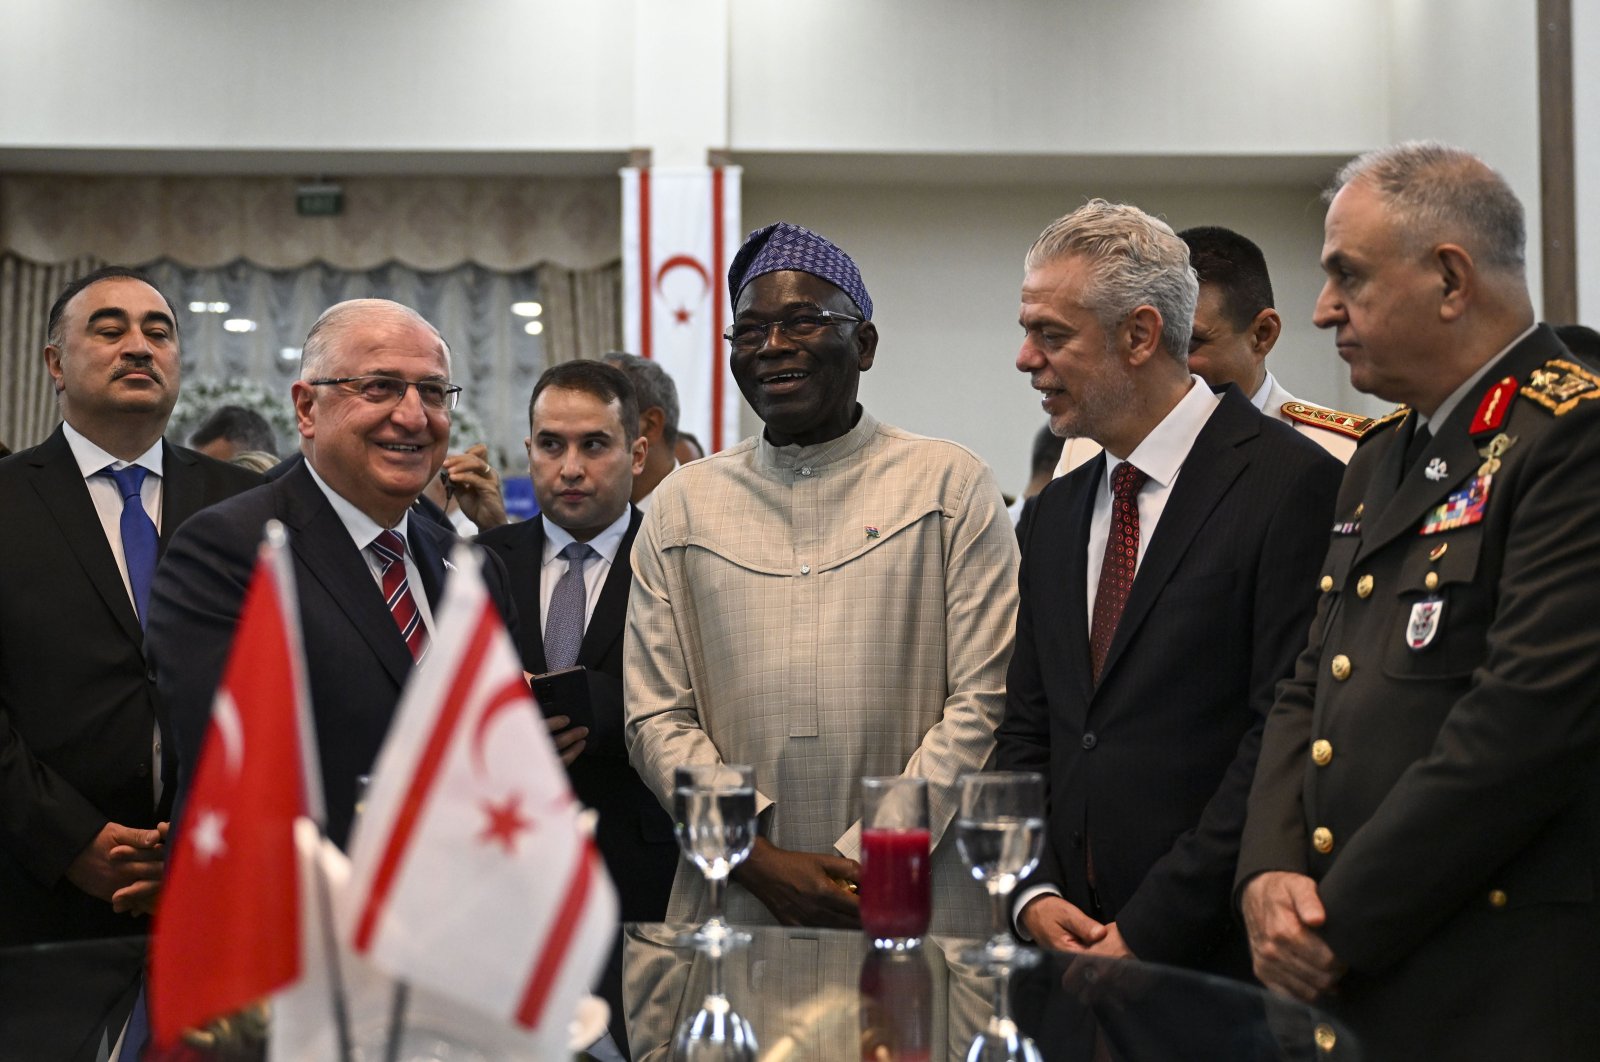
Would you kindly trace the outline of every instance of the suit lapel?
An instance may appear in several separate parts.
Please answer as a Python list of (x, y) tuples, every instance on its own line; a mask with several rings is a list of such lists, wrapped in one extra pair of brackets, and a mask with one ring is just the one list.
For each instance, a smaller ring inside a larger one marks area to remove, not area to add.
[[(1095, 500), (1105, 478), (1106, 457), (1102, 451), (1073, 471), (1060, 489), (1066, 494), (1059, 504), (1049, 504), (1053, 499), (1040, 498), (1041, 512), (1035, 517), (1035, 535), (1044, 530), (1045, 537), (1036, 542), (1031, 537), (1027, 548), (1038, 559), (1030, 564), (1031, 569), (1057, 575), (1057, 585), (1047, 578), (1032, 597), (1040, 606), (1034, 609), (1034, 625), (1046, 630), (1053, 617), (1062, 627), (1061, 647), (1071, 657), (1069, 670), (1079, 683), (1077, 704), (1087, 705), (1093, 692), (1087, 613), (1087, 546)], [(1059, 510), (1060, 516), (1046, 519)]]
[(1102, 684), (1137, 631), (1164, 587), (1168, 584), (1204, 523), (1249, 462), (1240, 452), (1241, 445), (1259, 436), (1259, 415), (1243, 396), (1231, 387), (1200, 431), (1185, 460), (1134, 579), (1129, 598), (1108, 651), (1102, 675)]
[(542, 621), (540, 605), (543, 553), (545, 537), (542, 517), (536, 516), (520, 524), (495, 532), (495, 546), (506, 566), (511, 595), (518, 611), (517, 646), (525, 668), (538, 675), (548, 670), (542, 636)]
[(162, 513), (159, 549), (163, 555), (176, 529), (203, 506), (204, 485), (199, 471), (197, 458), (193, 453), (174, 446), (163, 440)]
[(291, 532), (291, 546), (296, 557), (327, 592), (396, 683), (403, 686), (413, 662), (369, 568), (337, 514), (304, 467), (293, 470), (274, 483), (278, 513)]
[(598, 666), (617, 639), (621, 637), (626, 619), (627, 604), (631, 587), (631, 566), (630, 551), (642, 519), (642, 513), (630, 506), (631, 517), (627, 530), (621, 540), (593, 614), (588, 622), (577, 662), (588, 667)]
[[(1400, 536), (1412, 532), (1426, 514), (1474, 477), (1483, 460), (1469, 430), (1486, 393), (1508, 375), (1524, 383), (1529, 372), (1551, 358), (1564, 355), (1564, 349), (1547, 326), (1542, 326), (1510, 351), (1478, 381), (1442, 425), (1437, 426), (1432, 440), (1415, 466), (1400, 480), (1405, 435), (1404, 426), (1371, 443), (1389, 448), (1381, 455), (1367, 494), (1362, 542), (1354, 561), (1358, 562)], [(1438, 480), (1428, 478), (1427, 466), (1441, 461), (1447, 473)], [(1398, 487), (1388, 490), (1398, 480)]]
[(35, 470), (33, 481), (35, 489), (59, 530), (61, 536), (81, 565), (90, 581), (128, 637), (137, 644), (142, 644), (143, 633), (98, 514), (62, 429), (59, 425), (53, 434), (35, 452), (31, 460)]
[(441, 602), (447, 567), (446, 551), (454, 546), (453, 538), (437, 525), (429, 527), (425, 518), (419, 518), (414, 510), (408, 522), (408, 545), (423, 585), (423, 589), (431, 610), (435, 612)]

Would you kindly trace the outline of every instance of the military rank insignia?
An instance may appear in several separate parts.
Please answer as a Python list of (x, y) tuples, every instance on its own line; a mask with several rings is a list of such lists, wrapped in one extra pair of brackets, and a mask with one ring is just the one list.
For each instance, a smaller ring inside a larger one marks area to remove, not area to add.
[(1336, 535), (1352, 535), (1359, 534), (1361, 526), (1361, 521), (1364, 510), (1364, 503), (1359, 503), (1349, 519), (1333, 524), (1332, 533)]
[(1492, 475), (1481, 472), (1462, 488), (1449, 495), (1445, 500), (1426, 515), (1419, 533), (1425, 536), (1475, 524), (1483, 519)]
[(1526, 384), (1521, 389), (1521, 394), (1558, 416), (1568, 413), (1581, 401), (1600, 397), (1600, 377), (1577, 364), (1557, 357), (1531, 373)]

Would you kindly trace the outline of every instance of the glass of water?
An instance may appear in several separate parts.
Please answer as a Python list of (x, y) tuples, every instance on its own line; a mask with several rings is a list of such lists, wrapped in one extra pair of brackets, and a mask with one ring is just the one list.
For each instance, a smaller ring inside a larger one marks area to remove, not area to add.
[(1041, 856), (1044, 833), (1044, 785), (1042, 775), (1032, 772), (996, 772), (965, 775), (961, 780), (961, 799), (956, 824), (958, 849), (974, 878), (984, 886), (990, 898), (992, 910), (992, 937), (964, 960), (984, 965), (1026, 966), (1037, 960), (1037, 953), (1021, 948), (1009, 932), (1010, 898), (1019, 880), (1033, 870)]
[(704, 764), (675, 769), (674, 804), (675, 832), (682, 852), (705, 876), (710, 915), (688, 940), (697, 945), (734, 943), (739, 937), (723, 917), (724, 894), (732, 870), (750, 854), (757, 832), (754, 769), (746, 765)]

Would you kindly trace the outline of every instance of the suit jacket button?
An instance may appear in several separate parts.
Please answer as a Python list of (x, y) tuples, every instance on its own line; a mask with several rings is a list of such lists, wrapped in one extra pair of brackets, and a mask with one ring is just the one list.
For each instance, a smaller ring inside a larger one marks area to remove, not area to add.
[(1325, 739), (1317, 739), (1312, 746), (1311, 753), (1314, 763), (1319, 767), (1328, 765), (1333, 757), (1333, 748), (1330, 742)]
[(1317, 1048), (1324, 1053), (1331, 1053), (1336, 1046), (1337, 1036), (1333, 1027), (1325, 1023), (1320, 1023), (1314, 1027), (1313, 1036)]
[(1333, 848), (1333, 835), (1327, 827), (1318, 827), (1313, 831), (1312, 840), (1313, 846), (1317, 852), (1325, 855), (1331, 852)]
[(1097, 744), (1097, 737), (1093, 732), (1089, 732), (1082, 735), (1081, 744), (1084, 750), (1091, 750), (1095, 748)]
[(1425, 575), (1424, 582), (1425, 588), (1429, 590), (1437, 589), (1440, 581), (1438, 573), (1434, 571), (1430, 571)]
[(1502, 908), (1506, 906), (1508, 902), (1508, 895), (1504, 890), (1498, 889), (1492, 889), (1488, 895), (1488, 901), (1491, 906), (1495, 908)]
[(1373, 576), (1369, 574), (1365, 574), (1360, 577), (1357, 583), (1357, 593), (1358, 597), (1364, 599), (1370, 596), (1374, 587), (1374, 581)]
[(1338, 654), (1332, 658), (1330, 669), (1331, 674), (1334, 679), (1342, 682), (1349, 678), (1352, 671), (1352, 665), (1350, 660), (1345, 654)]
[(1334, 581), (1331, 575), (1324, 575), (1319, 582), (1319, 587), (1321, 591), (1328, 592), (1332, 590), (1334, 586)]

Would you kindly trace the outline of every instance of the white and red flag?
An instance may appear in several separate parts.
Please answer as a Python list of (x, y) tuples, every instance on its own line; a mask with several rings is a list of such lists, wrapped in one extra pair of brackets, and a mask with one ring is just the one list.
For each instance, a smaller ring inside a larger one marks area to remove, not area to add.
[(722, 337), (731, 319), (726, 277), (728, 267), (742, 240), (740, 190), (741, 168), (731, 167), (626, 168), (621, 171), (623, 195), (622, 225), (625, 346), (628, 352), (658, 361), (675, 382), (680, 402), (679, 429), (695, 433), (710, 454), (739, 440), (740, 396), (729, 371), (727, 344)]
[(342, 933), (354, 951), (393, 977), (436, 991), (524, 1029), (563, 1032), (608, 955), (617, 924), (617, 899), (520, 667), (520, 661), (482, 579), (477, 555), (466, 546), (456, 549), (430, 652), (411, 676), (375, 768), (351, 851), (351, 882), (338, 906)]
[(314, 901), (299, 888), (293, 823), (298, 815), (322, 816), (321, 787), (305, 685), (302, 649), (292, 571), (282, 529), (270, 523), (246, 597), (171, 855), (150, 949), (150, 1017), (156, 1044), (173, 1044), (181, 1031), (234, 1012), (298, 978), (301, 968), (300, 927), (302, 906)]

